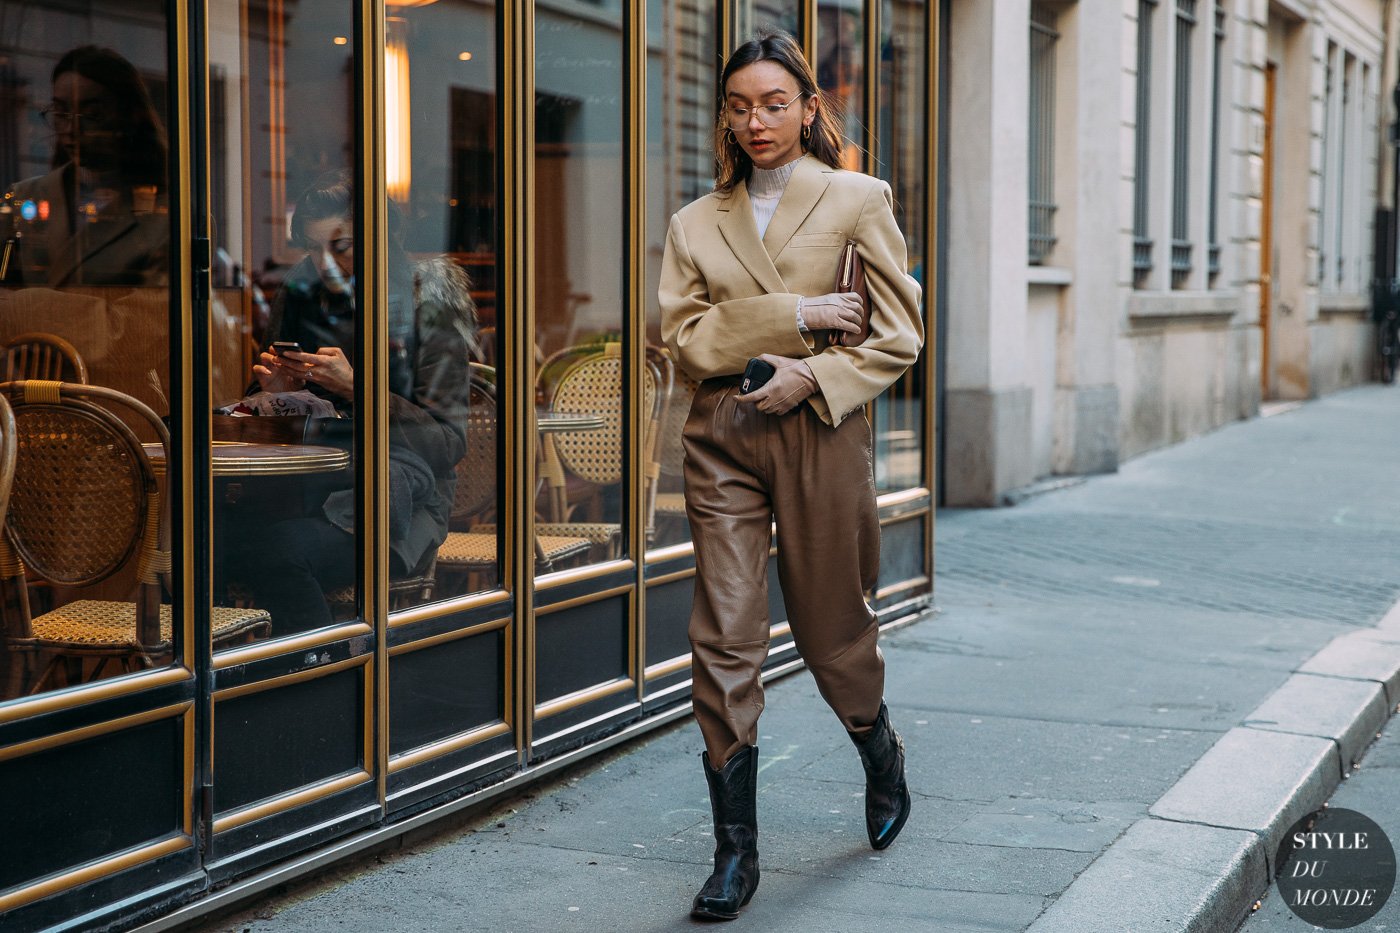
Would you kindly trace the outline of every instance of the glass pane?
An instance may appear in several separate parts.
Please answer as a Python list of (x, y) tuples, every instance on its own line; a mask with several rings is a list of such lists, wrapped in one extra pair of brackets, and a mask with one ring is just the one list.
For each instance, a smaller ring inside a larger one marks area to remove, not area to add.
[[(0, 209), (0, 382), (38, 379), (90, 384), (110, 393), (83, 397), (79, 385), (44, 403), (10, 392), (19, 449), (6, 522), (13, 545), (0, 544), (0, 700), (172, 663), (172, 632), (166, 492), (168, 393), (171, 381), (169, 105), (168, 24), (163, 0), (133, 0), (114, 13), (102, 5), (2, 0), (0, 18), (0, 180), (7, 188)], [(149, 531), (160, 534), (154, 552), (141, 546)]]
[[(879, 70), (878, 174), (892, 186), (897, 221), (906, 239), (910, 274), (927, 289), (925, 270), (928, 257), (925, 178), (926, 146), (930, 144), (927, 123), (926, 44), (926, 0), (884, 0)], [(923, 482), (925, 362), (931, 350), (931, 340), (918, 361), (899, 381), (875, 401), (875, 475), (879, 493), (920, 486)]]
[(846, 141), (842, 154), (842, 168), (861, 172), (866, 121), (864, 57), (865, 29), (862, 3), (852, 3), (841, 0), (819, 0), (817, 8), (816, 49), (816, 67), (819, 86), (833, 96), (841, 107), (845, 118), (844, 134)]
[[(353, 101), (352, 5), (336, 0), (246, 1), (209, 6), (211, 180), (215, 262), (210, 373), (214, 418), (212, 549), (214, 561), (215, 646), (218, 650), (271, 634), (277, 637), (314, 629), (357, 616), (355, 534), (358, 497), (352, 468), (356, 431), (353, 391), (360, 300), (355, 272), (353, 154), (356, 125)], [(218, 619), (249, 611), (263, 614), (261, 628), (223, 635)]]
[(672, 387), (663, 400), (657, 444), (657, 481), (650, 547), (661, 548), (691, 540), (684, 509), (681, 434), (696, 384), (675, 365), (661, 348), (660, 311), (656, 299), (669, 217), (684, 205), (709, 193), (714, 187), (713, 147), (718, 70), (715, 0), (656, 0), (649, 16), (648, 108), (647, 277), (647, 337), (651, 355)]
[(390, 443), (390, 608), (396, 610), (492, 588), (499, 581), (500, 556), (497, 445), (498, 409), (496, 283), (497, 189), (495, 18), (494, 8), (465, 0), (444, 0), (421, 7), (394, 7), (387, 19), (386, 144), (390, 229), (389, 255)]
[[(624, 110), (622, 104), (623, 64), (620, 4), (612, 1), (579, 16), (541, 5), (536, 18), (536, 137), (535, 144), (536, 370), (541, 484), (537, 505), (543, 570), (604, 560), (623, 555), (624, 445), (622, 391), (623, 384), (624, 196), (627, 184), (623, 161)], [(650, 413), (656, 403), (656, 378), (648, 374), (642, 402)]]
[(782, 31), (798, 37), (800, 3), (796, 0), (738, 0), (736, 12), (736, 43), (741, 43), (761, 33), (775, 31)]

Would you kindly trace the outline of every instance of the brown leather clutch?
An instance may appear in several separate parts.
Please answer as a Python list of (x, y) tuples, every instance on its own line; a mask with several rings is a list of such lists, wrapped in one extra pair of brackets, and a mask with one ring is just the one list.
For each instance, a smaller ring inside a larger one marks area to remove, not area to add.
[(860, 332), (851, 333), (831, 329), (827, 335), (828, 345), (855, 346), (862, 344), (868, 337), (870, 332), (870, 304), (863, 263), (858, 253), (854, 240), (848, 240), (840, 255), (838, 263), (836, 293), (854, 292), (860, 296), (862, 314)]

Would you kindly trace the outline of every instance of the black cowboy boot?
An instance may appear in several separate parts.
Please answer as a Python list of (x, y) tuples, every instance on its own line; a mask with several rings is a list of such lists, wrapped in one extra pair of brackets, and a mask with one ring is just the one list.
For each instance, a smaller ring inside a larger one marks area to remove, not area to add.
[(756, 838), (757, 832), (756, 801), (758, 750), (756, 746), (746, 746), (717, 771), (710, 766), (707, 752), (702, 755), (711, 801), (716, 842), (714, 871), (695, 898), (691, 913), (694, 918), (733, 920), (751, 898), (758, 884), (759, 872)]
[(890, 724), (887, 706), (882, 702), (878, 717), (870, 731), (863, 736), (850, 733), (853, 742), (856, 746), (866, 774), (865, 815), (868, 836), (873, 849), (883, 850), (891, 844), (904, 826), (911, 810), (911, 797), (905, 779), (905, 757), (902, 739)]

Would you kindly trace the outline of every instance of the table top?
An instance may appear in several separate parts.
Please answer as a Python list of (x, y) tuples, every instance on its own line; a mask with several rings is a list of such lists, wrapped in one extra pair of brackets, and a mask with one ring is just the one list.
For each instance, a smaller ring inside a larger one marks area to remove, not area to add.
[[(295, 475), (336, 472), (349, 467), (351, 460), (349, 452), (335, 447), (240, 442), (236, 441), (214, 441), (212, 451), (212, 473), (216, 476)], [(164, 471), (165, 461), (163, 446), (158, 443), (148, 443), (143, 445), (155, 471), (160, 474)]]
[(572, 413), (547, 410), (537, 412), (536, 418), (538, 430), (543, 433), (550, 433), (599, 430), (605, 427), (607, 423), (603, 416), (590, 413)]

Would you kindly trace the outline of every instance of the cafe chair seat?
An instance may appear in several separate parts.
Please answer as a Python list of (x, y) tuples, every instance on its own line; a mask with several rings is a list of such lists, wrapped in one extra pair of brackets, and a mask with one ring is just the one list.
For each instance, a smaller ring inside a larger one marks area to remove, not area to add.
[[(31, 623), (32, 636), (24, 642), (38, 649), (57, 648), (89, 654), (127, 654), (141, 651), (156, 653), (169, 650), (172, 638), (171, 605), (163, 604), (159, 608), (160, 640), (156, 645), (139, 645), (136, 636), (136, 604), (128, 602), (95, 600), (77, 600), (34, 618)], [(271, 629), (270, 615), (264, 610), (220, 607), (213, 607), (211, 623), (214, 645), (219, 646), (267, 636)]]
[[(615, 523), (590, 522), (537, 522), (535, 528), (550, 561), (573, 556), (578, 552), (572, 545), (566, 553), (555, 555), (548, 554), (548, 546), (542, 542), (551, 541), (558, 543), (568, 542), (575, 546), (580, 540), (588, 546), (585, 550), (592, 550), (594, 557), (600, 559), (617, 557), (620, 549), (621, 526)], [(475, 526), (472, 532), (494, 539), (496, 531), (495, 524), (486, 523)]]
[[(438, 563), (444, 570), (473, 572), (494, 568), (497, 562), (497, 537), (493, 529), (488, 531), (460, 532), (450, 533), (438, 550)], [(580, 537), (539, 534), (537, 538), (536, 558), (548, 565), (585, 553), (590, 549), (591, 543), (587, 538)]]
[(658, 493), (656, 500), (656, 510), (658, 514), (670, 516), (684, 516), (686, 512), (686, 504), (683, 492), (668, 492), (666, 493)]
[[(415, 607), (431, 601), (436, 579), (430, 567), (427, 573), (389, 581), (389, 611), (395, 611)], [(353, 617), (357, 600), (357, 588), (353, 583), (328, 592), (324, 595), (335, 617), (341, 619)]]

